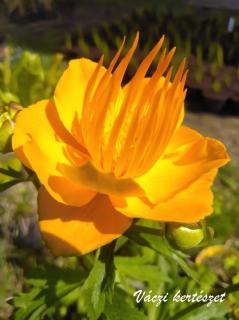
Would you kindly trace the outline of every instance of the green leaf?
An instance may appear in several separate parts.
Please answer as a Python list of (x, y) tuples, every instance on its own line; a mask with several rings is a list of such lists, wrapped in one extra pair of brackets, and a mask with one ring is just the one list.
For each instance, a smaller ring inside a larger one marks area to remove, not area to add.
[[(22, 298), (24, 303), (25, 301), (25, 308), (22, 308), (17, 311), (16, 312), (13, 317), (14, 320), (39, 320), (45, 314), (58, 302), (73, 291), (79, 288), (82, 282), (76, 282), (68, 284), (64, 283), (58, 283), (56, 286), (47, 288), (40, 291), (40, 292), (37, 296), (33, 301), (29, 301), (29, 303), (27, 306), (26, 298), (29, 298), (28, 294)], [(19, 306), (19, 298), (17, 303)]]
[(37, 268), (30, 272), (27, 282), (33, 286), (28, 293), (22, 293), (14, 298), (12, 304), (15, 306), (16, 310), (13, 315), (12, 320), (40, 320), (44, 315), (49, 313), (56, 305), (58, 303), (74, 292), (79, 290), (82, 284), (83, 275), (80, 270), (73, 270), (64, 268), (62, 269), (55, 266), (46, 265), (45, 268)]
[(6, 168), (8, 169), (0, 168), (0, 173), (8, 176), (11, 177), (18, 179), (21, 179), (22, 177), (22, 176), (21, 172), (18, 171), (10, 167)]
[(0, 99), (1, 103), (6, 104), (7, 104), (13, 101), (15, 102), (19, 102), (19, 98), (13, 93), (9, 91), (4, 91), (0, 89)]
[(126, 320), (124, 319), (131, 320), (146, 320), (148, 319), (142, 311), (140, 311), (134, 306), (133, 301), (129, 302), (128, 299), (129, 298), (126, 293), (122, 290), (118, 288), (116, 288), (112, 303), (113, 304), (107, 303), (105, 308), (104, 313), (107, 319), (108, 320)]
[(101, 286), (103, 282), (105, 275), (105, 266), (101, 261), (97, 260), (89, 276), (85, 282), (82, 289), (84, 302), (86, 307), (86, 311), (90, 319), (98, 319), (98, 318), (103, 311), (105, 302), (105, 293), (101, 291)]
[(13, 305), (17, 308), (26, 309), (33, 300), (38, 296), (41, 291), (39, 288), (32, 288), (29, 292), (26, 293), (22, 293), (18, 296), (14, 297), (13, 301)]
[(182, 268), (185, 273), (196, 281), (198, 281), (197, 273), (190, 267), (186, 261), (187, 256), (183, 253), (171, 247), (169, 243), (165, 237), (155, 235), (147, 234), (139, 234), (131, 232), (126, 232), (126, 236), (140, 245), (145, 246), (165, 256), (169, 259), (173, 260)]
[(116, 257), (115, 259), (115, 263), (117, 270), (125, 275), (137, 280), (141, 281), (145, 281), (149, 283), (151, 288), (151, 286), (152, 286), (161, 284), (165, 282), (171, 282), (171, 280), (167, 275), (165, 272), (160, 270), (159, 266), (150, 264), (145, 258), (146, 257)]
[(0, 192), (2, 192), (8, 189), (21, 181), (17, 180), (12, 180), (1, 184), (0, 185)]
[[(183, 318), (181, 319), (190, 320), (223, 320), (228, 312), (230, 312), (229, 306), (228, 306), (224, 303), (214, 303), (208, 307), (205, 305), (200, 308), (189, 314)], [(210, 309), (210, 313), (209, 311)]]
[(4, 191), (13, 185), (19, 182), (21, 182), (22, 178), (22, 165), (20, 161), (12, 154), (1, 154), (0, 152), (0, 191)]
[(69, 268), (63, 267), (65, 268), (60, 268), (54, 265), (45, 264), (44, 267), (36, 268), (33, 269), (26, 273), (26, 279), (27, 283), (36, 287), (54, 286), (58, 281), (61, 281), (69, 284), (70, 283), (78, 282), (83, 278), (84, 274), (81, 270), (77, 269), (77, 270)]
[(83, 295), (88, 317), (93, 320), (98, 319), (100, 315), (104, 309), (106, 299), (112, 300), (115, 273), (113, 260), (114, 254), (115, 241), (106, 246), (101, 248), (100, 256), (96, 260), (94, 266), (84, 284), (82, 288)]

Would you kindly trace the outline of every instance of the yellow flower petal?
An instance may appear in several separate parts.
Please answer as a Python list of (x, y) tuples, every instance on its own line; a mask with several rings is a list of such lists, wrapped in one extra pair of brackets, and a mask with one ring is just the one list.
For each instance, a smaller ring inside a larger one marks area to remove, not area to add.
[(153, 208), (151, 204), (146, 200), (148, 199), (137, 197), (124, 197), (110, 196), (110, 200), (115, 209), (125, 215), (131, 218), (138, 218), (151, 219), (152, 209)]
[(153, 206), (144, 199), (135, 197), (121, 198), (111, 197), (111, 200), (115, 208), (120, 212), (131, 218), (141, 218), (160, 221), (187, 223), (195, 223), (209, 215), (212, 211), (213, 195), (210, 189), (216, 174), (218, 170), (212, 170), (212, 171), (201, 176), (198, 180), (179, 192), (171, 198), (165, 201), (163, 201)]
[(167, 201), (161, 202), (152, 209), (151, 218), (154, 220), (169, 221), (185, 223), (193, 223), (197, 222), (202, 219), (211, 214), (213, 210), (213, 194), (211, 188), (213, 181), (217, 173), (217, 170), (213, 170), (203, 175), (196, 181)]
[(106, 72), (106, 69), (100, 65), (97, 74), (95, 74), (98, 64), (90, 60), (85, 58), (71, 60), (68, 67), (63, 74), (60, 79), (56, 87), (54, 95), (54, 99), (60, 118), (62, 122), (69, 132), (71, 132), (76, 138), (76, 139), (82, 143), (81, 131), (80, 126), (80, 121), (85, 98), (86, 98), (86, 93), (89, 92), (89, 87), (92, 83), (92, 91), (94, 91), (97, 85), (102, 78)]
[(223, 144), (213, 139), (205, 138), (197, 132), (186, 127), (181, 127), (170, 143), (164, 155), (148, 173), (134, 180), (144, 190), (146, 197), (128, 197), (121, 199), (115, 197), (111, 197), (111, 201), (117, 210), (130, 217), (150, 219), (164, 221), (169, 221), (191, 223), (196, 222), (208, 215), (212, 212), (213, 195), (210, 188), (217, 172), (217, 169), (229, 161), (228, 155)]
[(40, 224), (40, 228), (44, 240), (55, 255), (61, 255), (66, 256), (78, 254), (84, 254), (94, 250), (108, 243), (117, 238), (128, 229), (131, 224), (132, 220), (119, 213), (114, 209), (107, 196), (98, 194), (90, 203), (82, 207), (72, 207), (61, 204), (55, 201), (47, 192), (44, 188), (40, 188), (38, 196), (38, 208)]
[(45, 100), (39, 102), (20, 112), (17, 118), (15, 130), (13, 138), (13, 148), (23, 163), (31, 168), (35, 171), (42, 184), (44, 184), (47, 189), (56, 200), (71, 205), (83, 205), (89, 201), (94, 197), (95, 192), (84, 187), (78, 185), (63, 176), (57, 169), (57, 164), (62, 163), (69, 165), (81, 165), (87, 162), (87, 155), (82, 151), (82, 147), (75, 140), (65, 129), (60, 122), (55, 111), (54, 106), (51, 102)]
[(46, 188), (53, 198), (60, 202), (68, 205), (79, 206), (85, 205), (87, 203), (95, 196), (96, 192), (84, 186), (75, 183), (61, 174), (57, 167), (58, 162), (62, 162), (66, 160), (64, 153), (64, 145), (60, 144), (59, 142), (51, 143), (51, 150), (46, 148), (41, 151), (40, 147), (33, 141), (25, 144), (24, 149), (25, 154), (29, 161), (33, 169), (36, 173), (40, 181)]
[[(12, 141), (13, 148), (16, 153), (18, 153), (26, 142), (31, 140), (32, 138), (40, 140), (50, 139), (64, 142), (82, 152), (86, 152), (85, 151), (82, 146), (78, 144), (71, 134), (65, 129), (61, 122), (59, 118), (54, 104), (49, 100), (41, 100), (18, 113)], [(24, 158), (20, 160), (24, 162)]]
[(152, 169), (148, 171), (145, 175), (135, 179), (137, 183), (144, 191), (148, 199), (155, 204), (163, 201), (167, 201), (178, 193), (181, 192), (195, 182), (202, 176), (207, 173), (226, 164), (229, 160), (229, 158), (224, 145), (219, 141), (209, 138), (205, 138), (193, 130), (186, 127), (181, 127), (177, 132), (171, 141), (162, 159), (158, 160)]

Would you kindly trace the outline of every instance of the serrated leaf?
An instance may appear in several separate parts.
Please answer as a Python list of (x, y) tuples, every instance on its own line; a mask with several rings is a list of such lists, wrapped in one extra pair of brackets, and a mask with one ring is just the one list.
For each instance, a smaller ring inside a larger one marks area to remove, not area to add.
[(31, 271), (28, 275), (27, 283), (33, 285), (29, 292), (20, 294), (13, 299), (12, 304), (17, 308), (12, 317), (13, 320), (38, 320), (50, 311), (55, 305), (80, 288), (82, 284), (83, 275), (80, 270), (74, 270), (56, 267), (57, 266), (46, 265), (45, 269), (41, 268), (37, 268)]
[(114, 255), (114, 251), (116, 243), (116, 241), (114, 241), (107, 246), (106, 246), (101, 249), (101, 253), (99, 257), (99, 259), (105, 266), (105, 276), (103, 281), (102, 284), (101, 290), (105, 293), (108, 300), (112, 301), (114, 285), (115, 274)]
[(148, 319), (144, 313), (136, 308), (133, 304), (133, 300), (131, 304), (129, 303), (127, 294), (122, 290), (118, 288), (116, 288), (112, 303), (113, 304), (107, 303), (105, 308), (104, 313), (107, 319), (108, 320), (126, 320), (124, 319), (131, 320), (146, 320)]
[[(22, 308), (15, 312), (13, 316), (13, 320), (39, 320), (45, 314), (57, 303), (62, 299), (73, 291), (79, 288), (82, 282), (77, 282), (69, 284), (61, 283), (54, 287), (51, 287), (41, 290), (39, 294), (35, 298), (26, 308)], [(19, 299), (18, 302), (19, 304)]]
[(82, 289), (84, 300), (86, 307), (87, 313), (90, 319), (98, 319), (104, 308), (105, 300), (105, 293), (101, 291), (101, 286), (103, 282), (103, 280), (105, 276), (105, 267), (103, 263), (98, 260), (97, 260), (89, 276), (85, 282)]
[(107, 298), (111, 301), (113, 290), (115, 273), (114, 272), (114, 266), (113, 262), (114, 254), (115, 241), (110, 244), (106, 246), (101, 248), (100, 254), (98, 258), (95, 262), (94, 266), (89, 275), (82, 288), (83, 295), (87, 311), (88, 317), (92, 320), (98, 319), (100, 315), (104, 310), (105, 302)]
[(26, 309), (29, 305), (39, 294), (41, 290), (38, 288), (33, 288), (29, 291), (31, 292), (23, 293), (22, 293), (18, 296), (14, 297), (13, 303), (15, 307), (23, 309)]

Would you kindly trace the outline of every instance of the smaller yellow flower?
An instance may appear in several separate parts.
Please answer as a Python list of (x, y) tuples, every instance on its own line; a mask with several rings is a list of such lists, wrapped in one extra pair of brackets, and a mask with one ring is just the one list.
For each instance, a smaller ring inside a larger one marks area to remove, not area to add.
[(214, 245), (205, 248), (199, 252), (200, 253), (196, 256), (195, 263), (198, 265), (204, 264), (202, 263), (209, 258), (219, 255), (226, 251), (224, 250), (226, 249), (224, 245)]
[(131, 48), (116, 67), (124, 42), (107, 69), (103, 67), (103, 59), (96, 63), (84, 58), (72, 60), (57, 84), (53, 100), (40, 101), (19, 113), (13, 137), (13, 149), (25, 165), (35, 171), (42, 185), (38, 197), (39, 222), (43, 238), (56, 255), (69, 255), (89, 252), (117, 238), (128, 229), (134, 218), (140, 218), (188, 223), (195, 223), (211, 213), (213, 197), (210, 188), (218, 168), (228, 162), (228, 156), (224, 145), (216, 140), (205, 137), (182, 124), (184, 114), (183, 105), (186, 93), (184, 87), (187, 73), (184, 69), (185, 61), (181, 64), (173, 80), (171, 80), (172, 68), (168, 68), (176, 48), (167, 53), (165, 49), (161, 54), (156, 70), (151, 78), (146, 78), (146, 73), (162, 46), (164, 39), (163, 36), (142, 62), (132, 80), (125, 87), (121, 85), (125, 72), (137, 46), (139, 35), (137, 34)]

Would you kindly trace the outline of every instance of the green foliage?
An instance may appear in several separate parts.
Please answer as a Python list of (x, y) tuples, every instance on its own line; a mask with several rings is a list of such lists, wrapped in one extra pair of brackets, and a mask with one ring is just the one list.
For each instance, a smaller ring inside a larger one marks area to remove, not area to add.
[[(185, 313), (182, 319), (188, 320), (201, 319), (212, 320), (221, 319), (231, 313), (228, 303), (211, 305), (210, 310), (206, 306), (192, 305), (190, 311), (185, 312), (187, 303), (179, 304), (169, 301), (158, 306), (152, 303), (144, 302), (137, 304), (133, 295), (135, 291), (141, 288), (147, 292), (151, 290), (156, 294), (164, 295), (167, 291), (172, 297), (179, 289), (188, 294), (201, 291), (208, 292), (220, 284), (220, 277), (221, 271), (217, 274), (212, 266), (203, 264), (195, 266), (190, 258), (183, 253), (173, 248), (164, 236), (164, 227), (155, 222), (147, 222), (143, 221), (134, 226), (126, 233), (126, 237), (120, 239), (101, 249), (95, 256), (91, 254), (81, 258), (53, 260), (47, 264), (43, 260), (37, 268), (31, 262), (25, 275), (25, 290), (10, 301), (14, 311), (11, 319), (17, 320), (32, 319), (30, 320), (67, 319), (70, 311), (74, 307), (74, 317), (68, 319), (106, 319), (110, 320), (119, 319), (137, 319), (150, 319), (154, 320), (161, 319), (180, 319), (180, 314)], [(238, 265), (238, 256), (235, 250), (220, 259), (223, 269), (230, 273)], [(230, 171), (222, 174), (221, 179), (227, 188), (236, 189), (235, 181), (230, 178)], [(238, 283), (239, 268), (236, 274), (234, 271), (233, 282)]]
[(79, 270), (78, 272), (68, 269), (60, 269), (56, 267), (50, 266), (46, 266), (43, 270), (39, 269), (33, 270), (28, 279), (28, 283), (33, 287), (28, 293), (24, 293), (19, 296), (15, 297), (12, 302), (16, 309), (16, 311), (13, 316), (13, 320), (36, 320), (41, 319), (44, 315), (51, 314), (52, 308), (54, 311), (54, 305), (58, 303), (62, 300), (66, 298), (73, 293), (78, 290), (82, 283), (82, 274)]
[(201, 45), (197, 45), (196, 47), (196, 51), (197, 63), (200, 65), (203, 61), (203, 49)]
[(239, 182), (238, 165), (233, 163), (221, 169), (218, 181), (214, 189), (215, 198), (214, 205), (214, 214), (210, 216), (209, 220), (209, 224), (212, 225), (215, 230), (215, 237), (220, 241), (225, 241), (229, 238), (238, 237), (239, 223), (239, 205), (238, 194)]
[(18, 111), (22, 108), (21, 107), (14, 103), (12, 103), (6, 106), (0, 106), (0, 152), (5, 153), (10, 152), (11, 150), (11, 136), (13, 132), (14, 126), (14, 121)]
[(0, 153), (0, 192), (1, 192), (16, 184), (23, 181), (22, 172), (21, 173), (22, 167), (22, 163), (11, 154), (1, 155)]
[(100, 315), (103, 311), (105, 306), (106, 299), (112, 301), (114, 281), (114, 265), (113, 261), (114, 257), (114, 249), (115, 241), (108, 246), (102, 248), (98, 258), (96, 260), (94, 266), (84, 284), (82, 290), (86, 312), (90, 319), (94, 320), (98, 319)]
[(104, 313), (107, 319), (108, 320), (121, 320), (125, 319), (132, 320), (147, 320), (147, 318), (144, 313), (133, 306), (132, 301), (129, 301), (129, 298), (127, 294), (122, 289), (118, 288), (116, 288), (113, 300), (111, 304), (107, 304), (106, 309), (105, 307)]
[(27, 51), (14, 52), (14, 48), (8, 47), (6, 51), (6, 57), (0, 64), (0, 106), (3, 106), (13, 101), (22, 105), (26, 106), (37, 101), (51, 96), (56, 83), (65, 65), (62, 63), (63, 57), (60, 53), (52, 56), (41, 56), (38, 54), (33, 52)]
[(160, 242), (159, 239), (159, 234), (158, 236), (150, 234), (138, 234), (130, 231), (126, 233), (126, 235), (130, 239), (134, 241), (138, 244), (149, 248), (155, 251), (159, 254), (161, 254), (171, 259), (180, 266), (183, 270), (188, 276), (194, 278), (196, 281), (197, 277), (197, 276), (193, 269), (185, 262), (186, 255), (180, 251), (177, 250), (172, 247), (164, 236), (160, 238)]
[[(228, 278), (221, 279), (222, 273), (227, 277), (231, 277), (231, 281), (237, 285), (239, 277), (237, 244), (229, 249), (225, 246), (225, 252), (211, 257), (208, 264), (207, 260), (199, 265), (193, 265), (193, 259), (172, 247), (164, 235), (165, 231), (163, 225), (155, 222), (139, 221), (121, 238), (104, 247), (93, 256), (92, 254), (73, 260), (67, 258), (59, 260), (60, 265), (56, 266), (52, 259), (49, 264), (42, 263), (37, 268), (31, 267), (29, 272), (25, 273), (25, 292), (15, 296), (11, 303), (15, 310), (11, 319), (21, 320), (28, 319), (36, 320), (61, 319), (68, 319), (70, 310), (74, 307), (74, 315), (71, 319), (122, 319), (139, 319), (165, 320), (181, 319), (188, 320), (201, 319), (210, 320), (223, 319), (231, 314), (231, 306), (232, 302), (237, 308), (237, 293), (231, 294), (225, 302), (212, 304), (210, 308), (202, 304), (174, 303), (170, 300), (166, 303), (161, 303), (160, 306), (147, 302), (136, 303), (133, 293), (140, 288), (147, 292), (151, 291), (155, 294), (162, 295), (168, 292), (171, 297), (179, 290), (187, 294), (203, 291), (210, 292), (219, 286), (222, 280), (224, 284), (222, 290), (227, 286), (225, 281), (229, 282)], [(237, 182), (232, 174), (234, 169), (230, 166), (222, 171), (217, 186), (217, 198), (225, 193), (229, 196), (235, 193), (236, 198)], [(217, 233), (224, 224), (216, 218), (212, 216), (210, 220)], [(229, 237), (234, 221), (232, 216), (231, 225), (227, 226), (228, 234), (222, 234), (224, 238)], [(226, 221), (232, 214), (229, 206), (226, 219), (223, 212), (222, 218)], [(225, 204), (222, 200), (220, 209), (225, 213)], [(191, 252), (191, 256), (196, 256), (200, 249)], [(222, 215), (216, 208), (216, 215)]]
[(103, 55), (104, 53), (105, 62), (108, 63), (110, 59), (110, 54), (109, 47), (107, 43), (104, 39), (102, 39), (99, 33), (96, 29), (93, 29), (92, 32), (92, 36), (95, 44), (97, 48)]

